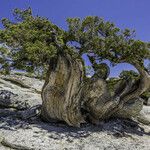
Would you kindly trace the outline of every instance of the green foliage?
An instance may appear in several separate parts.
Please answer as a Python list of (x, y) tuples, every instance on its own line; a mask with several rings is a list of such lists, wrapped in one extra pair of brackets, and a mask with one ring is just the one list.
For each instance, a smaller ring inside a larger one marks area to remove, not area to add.
[(128, 71), (124, 70), (120, 73), (119, 77), (122, 79), (126, 79), (124, 80), (131, 79), (136, 79), (136, 81), (139, 77), (139, 74), (136, 72), (132, 70)]
[(10, 62), (9, 55), (10, 52), (9, 52), (8, 48), (4, 47), (6, 46), (1, 46), (0, 49), (0, 66), (1, 64), (0, 68), (0, 72), (4, 74), (9, 74), (10, 70), (10, 64), (9, 66)]
[(144, 99), (147, 100), (149, 97), (150, 99), (150, 91), (147, 91), (145, 92), (140, 96)]
[[(65, 31), (53, 24), (47, 19), (42, 17), (37, 16), (33, 16), (31, 8), (27, 8), (29, 9), (23, 10), (15, 9), (13, 14), (15, 19), (13, 22), (7, 18), (2, 19), (2, 23), (5, 29), (0, 30), (0, 43), (4, 43), (8, 48), (0, 48), (0, 63), (5, 70), (9, 70), (13, 68), (21, 69), (31, 73), (35, 73), (39, 76), (45, 73), (49, 64), (51, 58), (57, 57), (59, 53), (68, 53), (73, 56), (80, 58), (83, 54), (87, 54), (92, 64), (94, 70), (95, 72), (98, 65), (104, 60), (109, 60), (113, 66), (119, 63), (126, 62), (132, 64), (137, 63), (143, 66), (144, 59), (150, 58), (150, 53), (149, 48), (147, 44), (139, 40), (134, 40), (135, 32), (128, 29), (122, 30), (116, 27), (113, 23), (109, 22), (97, 17), (88, 16), (82, 20), (78, 18), (71, 18), (67, 19), (68, 27), (68, 31)], [(11, 59), (11, 63), (9, 62)]]
[(91, 66), (85, 66), (86, 74), (87, 76), (91, 76), (92, 73), (93, 75), (93, 71)]
[(150, 97), (150, 89), (149, 91), (145, 91), (141, 96), (141, 97), (144, 101), (144, 104), (148, 105), (147, 104), (148, 100)]
[[(75, 41), (77, 42), (79, 46), (74, 48), (77, 48), (80, 54), (87, 53), (93, 57), (95, 61), (96, 59), (98, 64), (99, 63), (103, 60), (108, 60), (114, 65), (116, 64), (125, 62), (133, 64), (136, 62), (143, 66), (143, 60), (147, 58), (150, 58), (150, 53), (149, 49), (145, 43), (139, 40), (134, 40), (135, 31), (131, 31), (128, 29), (122, 30), (116, 27), (113, 23), (105, 21), (102, 19), (98, 17), (93, 17), (89, 16), (82, 20), (78, 18), (70, 18), (67, 20), (69, 29), (68, 32), (68, 41)], [(93, 63), (92, 60), (91, 63)]]
[(116, 85), (118, 84), (116, 83), (120, 83), (118, 82), (122, 80), (120, 78), (116, 78), (112, 77), (113, 78), (108, 78), (110, 79), (106, 80), (108, 88), (109, 92), (110, 90), (111, 95), (113, 95), (115, 90)]
[[(43, 68), (44, 71), (46, 65), (44, 64), (48, 64), (50, 58), (55, 57), (58, 51), (60, 46), (63, 46), (63, 38), (62, 40), (63, 31), (46, 19), (41, 17), (33, 17), (32, 14), (30, 7), (28, 10), (22, 11), (18, 9), (14, 9), (14, 16), (16, 20), (15, 22), (12, 22), (7, 19), (2, 19), (2, 22), (5, 28), (4, 30), (0, 30), (0, 43), (6, 43), (9, 48), (10, 48), (11, 52), (9, 56), (13, 61), (12, 62), (11, 66), (18, 69), (23, 69), (29, 72), (33, 72), (38, 70), (39, 69)], [(3, 52), (1, 49), (1, 53)]]
[(138, 80), (139, 78), (139, 74), (136, 72), (132, 70), (126, 71), (128, 70), (123, 70), (120, 74), (118, 78), (113, 78), (113, 77), (108, 79), (107, 82), (108, 87), (111, 93), (113, 93), (117, 85), (118, 84), (123, 81), (127, 81), (128, 80), (129, 81), (134, 80)]

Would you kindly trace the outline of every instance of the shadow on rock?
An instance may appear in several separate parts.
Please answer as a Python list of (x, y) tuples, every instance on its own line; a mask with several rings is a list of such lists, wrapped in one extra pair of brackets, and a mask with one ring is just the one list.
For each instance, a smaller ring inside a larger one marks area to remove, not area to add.
[(68, 126), (66, 123), (62, 122), (56, 122), (52, 121), (51, 123), (44, 122), (38, 117), (33, 118), (26, 120), (22, 120), (11, 117), (1, 117), (0, 120), (0, 129), (15, 131), (21, 128), (22, 129), (26, 130), (28, 129), (32, 129), (35, 127), (42, 132), (45, 132), (50, 133), (49, 137), (54, 139), (57, 140), (68, 137), (68, 141), (69, 139), (69, 137), (76, 138), (85, 138), (89, 136), (90, 136), (90, 134), (95, 132), (96, 133), (105, 132), (118, 138), (121, 137), (126, 137), (134, 135), (142, 136), (145, 135), (150, 135), (150, 133), (149, 132), (145, 132), (143, 127), (140, 126), (139, 123), (132, 120), (126, 119), (118, 119), (114, 118), (109, 120), (110, 121), (101, 122), (101, 124), (100, 125), (84, 124), (80, 127), (82, 128), (77, 128)]
[(135, 121), (130, 119), (113, 118), (109, 120), (110, 121), (105, 122), (103, 126), (103, 130), (104, 130), (111, 133), (116, 137), (122, 137), (130, 135), (130, 136), (135, 135), (141, 136), (146, 135), (150, 135), (150, 132), (145, 132), (144, 128), (140, 126), (140, 124), (139, 123)]

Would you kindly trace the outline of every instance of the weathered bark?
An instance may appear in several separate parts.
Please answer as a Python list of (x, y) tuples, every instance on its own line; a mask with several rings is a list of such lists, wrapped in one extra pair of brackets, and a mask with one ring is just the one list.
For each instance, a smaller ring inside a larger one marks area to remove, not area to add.
[(107, 87), (106, 81), (100, 78), (93, 76), (90, 80), (90, 81), (85, 84), (82, 92), (83, 106), (84, 109), (88, 112), (89, 118), (92, 123), (98, 123), (99, 121), (99, 119), (104, 119), (106, 115), (108, 110), (115, 105), (115, 101), (112, 101), (110, 94)]
[(51, 121), (51, 119), (54, 119), (66, 121), (69, 125), (74, 126), (80, 126), (80, 123), (84, 122), (84, 120), (82, 116), (80, 106), (81, 108), (81, 95), (82, 85), (84, 74), (83, 64), (82, 64), (81, 60), (73, 59), (71, 56), (67, 55), (66, 56), (62, 55), (58, 55), (58, 58), (56, 59), (51, 60), (49, 70), (46, 79), (45, 83), (42, 90), (42, 99), (43, 101), (41, 114), (42, 118), (48, 121)]
[(138, 70), (140, 75), (140, 79), (138, 84), (135, 88), (134, 91), (133, 89), (129, 89), (133, 91), (131, 91), (127, 92), (122, 96), (122, 101), (126, 102), (131, 99), (138, 97), (144, 92), (148, 89), (149, 89), (150, 85), (150, 77), (148, 73), (146, 72), (148, 71), (146, 71), (137, 63), (132, 64), (134, 65), (137, 70)]
[(102, 71), (97, 70), (93, 76), (93, 77), (87, 80), (84, 80), (84, 69), (82, 61), (79, 59), (74, 59), (69, 55), (64, 55), (60, 54), (56, 59), (51, 60), (45, 83), (42, 90), (42, 99), (43, 101), (41, 113), (41, 117), (47, 121), (56, 120), (61, 120), (66, 122), (72, 126), (78, 126), (85, 121), (87, 117), (93, 123), (98, 123), (98, 121), (103, 119), (107, 119), (112, 116), (120, 117), (125, 118), (129, 118), (137, 116), (141, 110), (143, 105), (142, 101), (139, 97), (145, 90), (149, 88), (150, 82), (149, 76), (144, 69), (141, 68), (138, 64), (134, 64), (140, 74), (140, 78), (139, 82), (125, 82), (122, 87), (118, 87), (121, 89), (116, 91), (115, 95), (112, 97), (108, 90), (107, 85), (105, 80), (108, 75), (109, 69), (106, 68), (106, 72), (102, 75), (97, 75)]
[[(122, 91), (118, 92), (117, 93), (114, 97), (118, 97), (120, 100), (118, 104), (113, 110), (110, 110), (110, 114), (109, 112), (108, 117), (113, 115), (114, 116), (126, 118), (129, 118), (134, 117), (139, 114), (142, 109), (143, 105), (143, 101), (141, 100), (139, 96), (144, 92), (149, 89), (150, 85), (150, 77), (146, 70), (143, 68), (137, 63), (133, 63), (134, 66), (138, 71), (140, 75), (140, 79), (136, 82), (133, 82), (127, 83), (125, 87)], [(117, 88), (119, 89), (120, 88), (121, 90), (122, 83), (121, 86)]]

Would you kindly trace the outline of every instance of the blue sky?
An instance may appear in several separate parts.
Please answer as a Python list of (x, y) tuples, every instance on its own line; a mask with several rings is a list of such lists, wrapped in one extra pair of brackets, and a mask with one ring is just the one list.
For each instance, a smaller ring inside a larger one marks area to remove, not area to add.
[[(11, 13), (14, 8), (19, 8), (23, 9), (29, 7), (29, 5), (32, 9), (34, 15), (38, 14), (39, 16), (43, 16), (48, 18), (54, 23), (62, 28), (66, 29), (67, 27), (65, 20), (69, 17), (80, 17), (82, 18), (86, 16), (99, 16), (105, 19), (106, 20), (113, 22), (119, 27), (123, 29), (124, 28), (136, 29), (136, 38), (145, 41), (150, 41), (150, 0), (0, 0), (0, 18), (2, 18), (6, 17), (11, 19), (12, 17)], [(133, 67), (129, 65), (125, 64), (121, 64), (111, 69), (111, 76), (115, 76), (119, 74), (122, 69), (124, 70), (128, 70), (133, 69)], [(2, 27), (1, 24), (0, 27)]]

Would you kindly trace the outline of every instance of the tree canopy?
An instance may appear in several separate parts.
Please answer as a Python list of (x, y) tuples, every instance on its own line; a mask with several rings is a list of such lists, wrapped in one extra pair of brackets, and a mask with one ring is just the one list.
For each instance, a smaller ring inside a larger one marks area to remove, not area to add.
[(2, 64), (2, 68), (8, 69), (13, 68), (23, 69), (30, 72), (33, 72), (37, 70), (44, 70), (49, 63), (51, 57), (57, 57), (57, 53), (68, 53), (74, 56), (77, 56), (81, 58), (83, 54), (87, 54), (94, 70), (98, 68), (100, 63), (104, 60), (109, 60), (113, 66), (119, 63), (124, 63), (124, 62), (132, 64), (137, 63), (143, 68), (144, 59), (150, 58), (150, 51), (147, 43), (135, 39), (135, 32), (128, 29), (122, 30), (115, 26), (115, 24), (96, 16), (89, 16), (83, 19), (77, 18), (67, 18), (68, 30), (66, 31), (60, 28), (52, 23), (46, 18), (38, 16), (33, 16), (31, 8), (25, 10), (15, 9), (13, 13), (14, 17), (14, 21), (5, 18), (1, 20), (4, 27), (5, 28), (0, 30), (0, 41), (3, 45), (0, 50), (0, 63)]
[(139, 40), (135, 40), (135, 31), (132, 31), (128, 29), (122, 30), (118, 28), (112, 23), (104, 20), (98, 17), (93, 17), (89, 16), (82, 20), (81, 19), (73, 18), (67, 20), (69, 25), (69, 29), (68, 32), (70, 39), (68, 40), (77, 41), (80, 46), (77, 48), (81, 54), (83, 53), (87, 53), (92, 55), (94, 60), (98, 60), (99, 61), (107, 59), (112, 63), (114, 64), (126, 62), (129, 63), (137, 62), (142, 65), (143, 65), (143, 60), (149, 58), (150, 56), (150, 52), (149, 52), (147, 44)]
[[(88, 121), (96, 124), (101, 120), (105, 120), (113, 116), (114, 117), (130, 118), (137, 116), (142, 110), (143, 103), (139, 96), (150, 88), (150, 76), (147, 69), (144, 66), (144, 60), (150, 58), (149, 44), (146, 43), (135, 38), (135, 32), (128, 29), (121, 30), (112, 23), (96, 16), (88, 16), (83, 19), (77, 18), (67, 18), (68, 29), (64, 30), (53, 24), (46, 18), (32, 15), (32, 10), (29, 8), (25, 10), (14, 9), (14, 17), (13, 21), (5, 18), (1, 20), (4, 28), (0, 30), (0, 42), (1, 46), (0, 53), (0, 67), (7, 73), (12, 69), (21, 69), (32, 73), (40, 72), (43, 76), (47, 69), (47, 72), (44, 85), (43, 84), (41, 95), (42, 99), (42, 103), (40, 116), (46, 121), (57, 120), (65, 121), (69, 125), (79, 127), (81, 123)], [(139, 74), (137, 74), (132, 71), (123, 71), (120, 76), (121, 78), (107, 80), (109, 75), (110, 69), (107, 63), (109, 61), (113, 66), (119, 63), (128, 63), (134, 66), (138, 70)], [(83, 61), (83, 55), (88, 56), (91, 66), (94, 71), (92, 78), (86, 78), (85, 69), (86, 67)], [(138, 80), (134, 80), (135, 76)], [(114, 89), (116, 83), (118, 83)]]
[[(20, 69), (24, 69), (28, 71), (35, 71), (37, 68), (42, 67), (48, 62), (50, 58), (55, 56), (60, 47), (63, 43), (62, 37), (63, 31), (55, 25), (51, 23), (48, 19), (37, 16), (33, 18), (32, 13), (30, 7), (29, 9), (22, 11), (18, 9), (15, 9), (13, 14), (15, 18), (15, 19), (14, 23), (7, 19), (2, 19), (2, 23), (4, 27), (4, 30), (0, 30), (0, 42), (6, 44), (9, 48), (10, 54), (9, 52), (9, 57), (12, 61), (13, 60), (11, 64), (12, 67)], [(3, 50), (7, 48), (2, 47), (1, 49), (1, 53), (7, 52), (6, 51)]]

